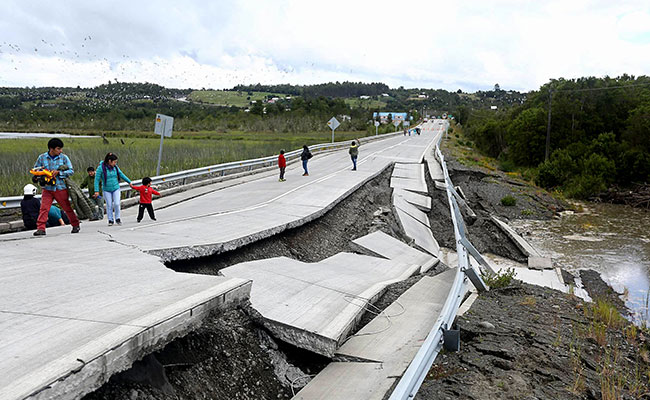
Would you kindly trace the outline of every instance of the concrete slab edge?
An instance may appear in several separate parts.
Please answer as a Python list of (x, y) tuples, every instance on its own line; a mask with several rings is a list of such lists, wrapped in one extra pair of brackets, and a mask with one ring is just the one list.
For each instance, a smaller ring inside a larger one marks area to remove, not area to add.
[(289, 223), (270, 228), (245, 237), (239, 238), (226, 242), (196, 246), (185, 246), (176, 248), (158, 249), (146, 251), (149, 254), (155, 255), (161, 258), (165, 262), (190, 259), (209, 256), (233, 250), (255, 242), (278, 234), (286, 230), (298, 227), (317, 219), (321, 217), (361, 187), (384, 172), (387, 169), (392, 167), (393, 163), (390, 163), (384, 168), (367, 177), (344, 193), (331, 203), (325, 207), (303, 218), (297, 219)]
[(505, 222), (492, 215), (490, 217), (495, 224), (504, 232), (527, 257), (538, 257), (542, 255), (529, 243), (512, 228)]
[(58, 378), (39, 391), (25, 395), (25, 399), (49, 399), (68, 400), (77, 399), (97, 389), (106, 382), (114, 374), (128, 369), (136, 361), (149, 354), (162, 348), (170, 342), (189, 333), (199, 327), (203, 321), (213, 310), (221, 309), (249, 300), (252, 280), (239, 286), (158, 323), (143, 330), (138, 334), (91, 360), (83, 360), (78, 370), (71, 371), (66, 375)]

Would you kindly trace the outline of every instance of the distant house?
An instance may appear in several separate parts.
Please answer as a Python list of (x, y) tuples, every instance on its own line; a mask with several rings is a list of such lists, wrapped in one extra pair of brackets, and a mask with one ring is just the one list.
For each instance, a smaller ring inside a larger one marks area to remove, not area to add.
[(424, 94), (420, 94), (419, 93), (418, 98), (426, 98), (428, 97)]
[(389, 94), (383, 93), (380, 95), (383, 97), (390, 97)]
[(370, 99), (370, 96), (365, 95), (362, 95), (358, 97), (363, 100)]
[(347, 115), (339, 115), (339, 116), (342, 120), (343, 121), (351, 121), (351, 116)]
[(496, 110), (497, 108), (497, 106), (495, 105), (493, 105), (489, 108), (492, 110)]
[(390, 112), (378, 112), (380, 113), (375, 112), (374, 114), (373, 112), (373, 119), (377, 119), (378, 116), (380, 121), (383, 125), (384, 124), (388, 123), (388, 116), (391, 115), (391, 120), (394, 121), (398, 121), (402, 122), (408, 119), (408, 114), (406, 113)]

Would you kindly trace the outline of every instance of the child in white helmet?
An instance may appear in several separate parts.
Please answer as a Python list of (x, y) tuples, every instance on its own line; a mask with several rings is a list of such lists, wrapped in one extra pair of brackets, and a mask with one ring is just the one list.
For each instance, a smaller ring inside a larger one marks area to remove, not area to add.
[(24, 185), (24, 197), (21, 203), (21, 209), (23, 222), (25, 230), (32, 230), (36, 229), (37, 225), (37, 221), (39, 213), (40, 207), (40, 200), (35, 197), (37, 190), (36, 186), (30, 184)]

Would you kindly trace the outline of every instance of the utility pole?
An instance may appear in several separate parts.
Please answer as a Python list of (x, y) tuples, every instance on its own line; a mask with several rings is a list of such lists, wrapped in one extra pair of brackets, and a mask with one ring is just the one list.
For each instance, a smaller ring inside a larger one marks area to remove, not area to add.
[(549, 160), (550, 146), (551, 124), (551, 116), (552, 94), (552, 89), (549, 84), (548, 112), (547, 133), (546, 137), (545, 156), (545, 160)]

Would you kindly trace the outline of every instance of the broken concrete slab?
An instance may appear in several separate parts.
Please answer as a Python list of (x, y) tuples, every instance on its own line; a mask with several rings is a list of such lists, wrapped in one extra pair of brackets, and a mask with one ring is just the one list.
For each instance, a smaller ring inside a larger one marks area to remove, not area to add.
[(440, 313), (448, 296), (456, 275), (457, 269), (453, 268), (433, 277), (425, 276), (405, 292), (379, 315), (354, 335), (350, 337), (336, 353), (336, 359), (341, 360), (365, 360), (373, 362), (381, 362), (390, 376), (398, 376), (402, 375), (437, 321)]
[(401, 197), (396, 196), (394, 192), (392, 200), (398, 220), (407, 236), (414, 240), (416, 245), (436, 257), (439, 257), (440, 248), (432, 233), (429, 220), (427, 215), (416, 207)]
[(424, 181), (424, 164), (410, 164), (400, 163), (396, 162), (393, 169), (392, 176), (397, 177), (416, 180), (420, 181)]
[(506, 223), (502, 221), (498, 218), (494, 216), (491, 216), (492, 221), (507, 235), (508, 235), (515, 244), (526, 256), (531, 257), (540, 257), (543, 255), (522, 237), (511, 227)]
[(553, 265), (552, 258), (550, 257), (528, 256), (528, 267), (532, 269), (552, 269)]
[(264, 317), (267, 328), (281, 339), (295, 345), (330, 357), (354, 327), (367, 305), (376, 299), (388, 284), (403, 280), (419, 271), (419, 266), (414, 264), (406, 264), (376, 257), (347, 253), (340, 253), (316, 263), (305, 263), (285, 257), (279, 257), (242, 263), (226, 268), (221, 271), (224, 276), (252, 280), (251, 304)]
[(428, 227), (420, 222), (409, 214), (405, 212), (400, 208), (396, 208), (398, 219), (408, 237), (412, 238), (417, 246), (438, 258), (440, 248), (431, 231)]
[(422, 193), (428, 193), (426, 183), (417, 180), (405, 178), (395, 177), (391, 177), (390, 186), (392, 188), (397, 188), (409, 190)]
[(434, 181), (435, 187), (436, 189), (441, 190), (446, 190), (446, 183), (443, 181)]
[[(527, 283), (550, 288), (561, 291), (568, 294), (568, 287), (564, 282), (560, 274), (557, 273), (555, 269), (545, 270), (536, 270), (518, 267), (513, 267), (515, 274), (515, 278)], [(501, 267), (496, 272), (505, 272)]]
[(406, 264), (414, 264), (420, 266), (420, 273), (424, 273), (437, 264), (439, 260), (435, 257), (427, 253), (420, 251), (381, 231), (377, 231), (352, 241), (356, 244), (374, 253), (387, 258), (393, 260)]
[(304, 387), (293, 399), (308, 400), (382, 400), (395, 382), (397, 378), (389, 376), (380, 363), (338, 362), (331, 363)]
[(422, 224), (429, 228), (430, 228), (430, 222), (428, 217), (426, 213), (419, 209), (411, 203), (405, 200), (405, 199), (394, 194), (392, 200), (394, 207), (399, 209), (417, 220)]
[(426, 157), (426, 159), (431, 179), (434, 181), (444, 181), (444, 174), (441, 166), (439, 162), (432, 156), (430, 157)]
[[(9, 260), (17, 260), (0, 265), (2, 304), (0, 312), (0, 398), (24, 398), (38, 394), (39, 398), (73, 399), (95, 390), (113, 374), (129, 368), (133, 362), (195, 328), (210, 311), (235, 304), (248, 298), (252, 282), (246, 280), (178, 273), (168, 269), (155, 257), (117, 243), (92, 240), (92, 236), (77, 236), (71, 249), (69, 235), (47, 237), (47, 248), (57, 248), (57, 259), (42, 253), (45, 242), (38, 239), (2, 243), (3, 255)], [(92, 254), (93, 259), (112, 262), (89, 263), (78, 254)]]
[(394, 196), (400, 197), (404, 199), (408, 202), (412, 204), (425, 211), (431, 210), (431, 206), (432, 202), (431, 198), (427, 195), (423, 195), (407, 190), (396, 188), (393, 192)]

